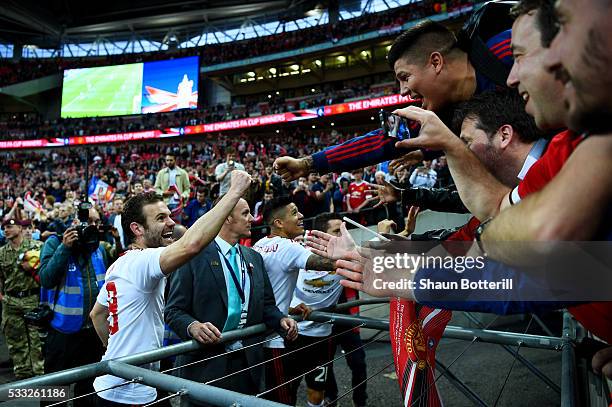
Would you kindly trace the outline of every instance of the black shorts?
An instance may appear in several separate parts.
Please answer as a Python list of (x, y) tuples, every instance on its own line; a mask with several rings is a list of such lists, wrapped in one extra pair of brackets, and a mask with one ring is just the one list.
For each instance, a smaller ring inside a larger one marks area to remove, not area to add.
[(290, 355), (288, 362), (293, 364), (293, 370), (298, 375), (304, 375), (308, 388), (318, 391), (324, 391), (328, 371), (331, 367), (330, 361), (335, 353), (334, 342), (326, 337), (312, 337), (303, 335), (299, 335), (295, 341), (288, 344), (287, 351), (292, 351), (296, 349), (301, 349)]

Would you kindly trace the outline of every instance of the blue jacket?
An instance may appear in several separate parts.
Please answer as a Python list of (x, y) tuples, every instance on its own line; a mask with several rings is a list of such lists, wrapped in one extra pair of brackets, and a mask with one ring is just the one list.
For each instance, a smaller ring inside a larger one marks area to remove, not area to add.
[(211, 201), (207, 197), (204, 204), (202, 204), (194, 197), (183, 210), (183, 214), (186, 218), (186, 222), (185, 226), (190, 227), (194, 224), (197, 219), (207, 213), (212, 207)]
[(110, 261), (110, 254), (105, 243), (101, 243), (96, 251), (92, 253), (86, 261), (80, 256), (75, 257), (71, 249), (62, 244), (57, 236), (52, 236), (45, 242), (41, 254), (41, 263), (39, 271), (41, 282), (41, 303), (49, 305), (54, 311), (54, 316), (50, 326), (63, 333), (76, 333), (88, 322), (89, 313), (93, 307), (100, 289), (104, 283), (104, 279), (107, 267)]

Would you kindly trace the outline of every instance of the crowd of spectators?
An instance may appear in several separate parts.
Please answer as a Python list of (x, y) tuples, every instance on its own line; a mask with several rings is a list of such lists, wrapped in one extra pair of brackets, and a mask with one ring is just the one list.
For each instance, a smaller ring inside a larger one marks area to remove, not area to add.
[[(227, 188), (227, 174), (236, 169), (244, 169), (253, 177), (252, 189), (243, 195), (252, 180), (240, 173), (230, 182), (245, 187), (235, 197), (243, 196), (261, 224), (260, 208), (276, 196), (290, 195), (292, 203), (307, 217), (327, 212), (346, 212), (362, 224), (373, 224), (365, 213), (378, 199), (387, 221), (379, 223), (379, 233), (389, 233), (393, 241), (375, 243), (381, 251), (359, 250), (340, 225), (338, 235), (314, 232), (307, 241), (315, 253), (306, 253), (302, 266), (277, 266), (279, 255), (264, 265), (270, 277), (295, 269), (333, 271), (347, 279), (338, 284), (381, 298), (392, 297), (390, 310), (392, 353), (404, 401), (428, 396), (430, 404), (441, 404), (433, 375), (418, 377), (416, 381), (430, 386), (405, 386), (402, 380), (420, 369), (404, 351), (413, 340), (396, 327), (422, 325), (423, 316), (428, 322), (419, 333), (425, 359), (432, 361), (452, 311), (506, 314), (543, 314), (562, 309), (565, 330), (571, 312), (579, 328), (592, 333), (591, 342), (569, 340), (582, 351), (581, 364), (608, 379), (612, 379), (612, 339), (609, 294), (604, 288), (611, 284), (598, 282), (606, 270), (584, 276), (592, 267), (582, 267), (576, 275), (576, 252), (558, 242), (609, 241), (612, 236), (609, 218), (612, 164), (609, 116), (612, 104), (604, 83), (612, 83), (612, 76), (581, 56), (595, 38), (603, 61), (610, 60), (612, 43), (601, 38), (612, 38), (611, 9), (601, 2), (588, 1), (585, 8), (567, 1), (562, 8), (548, 0), (540, 5), (521, 1), (512, 30), (512, 52), (518, 52), (506, 85), (520, 90), (520, 94), (499, 84), (482, 93), (461, 95), (450, 127), (461, 130), (459, 138), (435, 113), (456, 102), (446, 90), (476, 81), (478, 69), (459, 49), (451, 61), (465, 61), (469, 64), (441, 64), (446, 73), (418, 92), (432, 111), (410, 107), (396, 112), (399, 116), (420, 122), (419, 135), (393, 143), (380, 132), (342, 134), (337, 131), (305, 133), (301, 130), (270, 136), (209, 137), (198, 144), (155, 143), (30, 152), (5, 153), (0, 168), (1, 213), (5, 230), (24, 225), (23, 217), (31, 217), (35, 239), (44, 238), (45, 233), (57, 233), (73, 219), (74, 204), (88, 188), (87, 175), (100, 180), (115, 197), (97, 195), (100, 212), (109, 218), (130, 214), (119, 209), (116, 198), (151, 190), (163, 194), (176, 221), (188, 224), (211, 208), (210, 201)], [(143, 225), (137, 217), (124, 219), (137, 239), (136, 248), (147, 250), (154, 236), (170, 240), (165, 211), (145, 213)], [(468, 214), (472, 217), (462, 227), (413, 234), (417, 212), (424, 208)], [(275, 215), (273, 206), (265, 215), (275, 239), (295, 239), (303, 234), (301, 214), (284, 204), (282, 216)], [(97, 302), (90, 316), (104, 345), (111, 332), (101, 329), (110, 314)], [(194, 292), (190, 277), (171, 284), (169, 309), (185, 299), (181, 290)], [(390, 252), (404, 238), (427, 241), (435, 250)], [(234, 302), (247, 303), (233, 266), (238, 251), (229, 249), (227, 267), (235, 284)], [(278, 293), (292, 295), (294, 279), (283, 278), (270, 285), (279, 306)], [(118, 306), (112, 271), (106, 277), (109, 308)], [(239, 207), (225, 223), (250, 224), (250, 214)], [(408, 210), (407, 227), (394, 237), (398, 215), (391, 208)], [(178, 245), (203, 232), (205, 222), (198, 222), (185, 236)], [(437, 34), (452, 50), (456, 40), (439, 25)], [(413, 57), (402, 48), (388, 58), (406, 63)], [(397, 147), (411, 150), (393, 163), (381, 162), (398, 154)], [(160, 305), (152, 311), (162, 314), (163, 286), (155, 285)], [(437, 42), (429, 42), (434, 50), (414, 49), (427, 55), (440, 54)], [(154, 257), (156, 281), (165, 277), (160, 264)], [(155, 326), (159, 340), (151, 348), (159, 347), (163, 325), (160, 317)], [(413, 200), (413, 185), (430, 195)], [(519, 59), (532, 60), (531, 69), (519, 69)], [(199, 238), (201, 245), (191, 250), (193, 257), (203, 253), (204, 239)], [(605, 260), (606, 255), (589, 251), (589, 260)], [(182, 339), (198, 338), (182, 325)], [(16, 292), (15, 298), (38, 295), (26, 290)], [(235, 237), (231, 245), (251, 235), (245, 226), (246, 232)], [(583, 87), (590, 92), (587, 102), (576, 89)], [(223, 345), (215, 355), (234, 352)], [(199, 270), (199, 260), (189, 265), (188, 271)], [(428, 75), (410, 81), (407, 93), (416, 93), (411, 84)], [(447, 189), (452, 180), (446, 156), (457, 185)], [(260, 251), (264, 254), (279, 252), (277, 247)], [(424, 159), (415, 169), (414, 165), (414, 156)], [(425, 160), (435, 152), (436, 162)], [(428, 190), (437, 186), (446, 187), (443, 191)], [(512, 292), (513, 280), (521, 292)], [(366, 148), (363, 140), (377, 142)], [(150, 281), (152, 271), (141, 273)], [(577, 374), (564, 372), (571, 381)], [(236, 268), (253, 269), (235, 262)], [(534, 55), (546, 55), (534, 63)]]
[(293, 90), (291, 93), (305, 96), (288, 98), (280, 94), (262, 94), (237, 100), (231, 104), (225, 105), (221, 104), (167, 113), (155, 113), (144, 115), (122, 116), (103, 118), (99, 117), (47, 120), (37, 113), (20, 113), (0, 115), (0, 140), (17, 140), (62, 137), (116, 133), (169, 128), (231, 120), (255, 116), (288, 112), (364, 98), (382, 96), (398, 92), (397, 86), (390, 76), (385, 78), (377, 78), (384, 83), (372, 83), (371, 77), (318, 85), (319, 90), (312, 92), (310, 88)]
[(0, 60), (0, 86), (38, 78), (59, 72), (63, 69), (129, 63), (199, 55), (202, 64), (211, 65), (280, 52), (289, 49), (296, 49), (329, 41), (336, 42), (346, 37), (371, 31), (389, 30), (390, 35), (394, 33), (392, 28), (399, 26), (407, 21), (442, 12), (451, 11), (467, 4), (474, 4), (472, 0), (450, 0), (443, 3), (435, 0), (426, 0), (384, 12), (371, 14), (367, 13), (360, 17), (327, 25), (276, 34), (269, 36), (218, 44), (208, 44), (202, 47), (182, 49), (150, 53), (112, 55), (101, 57), (90, 57), (34, 59), (21, 59), (16, 63)]
[[(259, 138), (243, 135), (231, 139), (218, 135), (196, 144), (149, 143), (133, 145), (111, 145), (86, 148), (70, 148), (39, 152), (19, 152), (3, 153), (0, 171), (0, 218), (7, 216), (25, 197), (29, 197), (29, 216), (35, 218), (41, 232), (55, 224), (74, 212), (75, 204), (83, 197), (86, 190), (86, 176), (99, 180), (109, 186), (108, 200), (99, 199), (100, 211), (109, 217), (113, 212), (112, 197), (127, 197), (131, 194), (155, 189), (159, 171), (167, 166), (167, 155), (173, 155), (177, 167), (186, 171), (189, 179), (188, 197), (181, 205), (179, 220), (188, 226), (211, 207), (211, 202), (219, 195), (222, 167), (245, 168), (257, 181), (247, 199), (256, 218), (255, 224), (262, 224), (261, 204), (275, 196), (292, 195), (298, 207), (307, 218), (326, 212), (342, 212), (357, 213), (371, 206), (372, 197), (357, 187), (363, 182), (377, 184), (393, 179), (408, 185), (408, 175), (413, 169), (389, 173), (381, 170), (386, 167), (368, 167), (353, 173), (311, 175), (287, 184), (271, 169), (274, 159), (282, 155), (302, 155), (314, 152), (323, 144), (335, 144), (357, 135), (352, 132), (343, 134), (336, 131), (304, 134), (298, 129), (290, 135), (284, 133)], [(89, 173), (85, 173), (85, 156), (89, 157)], [(438, 160), (438, 166), (444, 163)]]

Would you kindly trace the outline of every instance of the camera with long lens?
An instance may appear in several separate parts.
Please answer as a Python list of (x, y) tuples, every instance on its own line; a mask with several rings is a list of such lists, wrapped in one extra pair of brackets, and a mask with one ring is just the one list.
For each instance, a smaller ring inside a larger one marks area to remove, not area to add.
[(89, 252), (92, 252), (98, 248), (100, 241), (100, 231), (97, 225), (92, 225), (88, 223), (89, 217), (89, 211), (92, 207), (91, 203), (85, 201), (78, 204), (77, 216), (79, 223), (76, 227), (78, 237), (77, 242), (78, 249), (83, 249)]

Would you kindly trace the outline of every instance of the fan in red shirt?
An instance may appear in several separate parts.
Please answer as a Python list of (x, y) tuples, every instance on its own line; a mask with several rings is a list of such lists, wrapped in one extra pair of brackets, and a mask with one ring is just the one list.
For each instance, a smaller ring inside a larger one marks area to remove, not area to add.
[[(540, 190), (549, 183), (552, 179), (561, 169), (574, 150), (584, 138), (569, 131), (564, 131), (553, 138), (544, 156), (534, 164), (523, 181), (512, 192), (510, 198), (513, 203), (517, 203), (521, 199)], [(569, 312), (590, 331), (612, 344), (612, 302), (594, 302), (568, 308)]]
[(540, 160), (533, 164), (523, 180), (511, 193), (509, 197), (511, 203), (515, 204), (528, 195), (540, 190), (549, 183), (552, 179), (561, 169), (569, 157), (575, 149), (584, 138), (583, 136), (577, 135), (568, 130), (566, 130), (553, 137), (549, 144), (545, 153)]
[(348, 208), (348, 212), (359, 212), (362, 208), (366, 206), (369, 200), (368, 196), (366, 195), (366, 191), (370, 189), (369, 184), (363, 180), (363, 172), (361, 169), (353, 172), (354, 181), (350, 183), (349, 187)]

